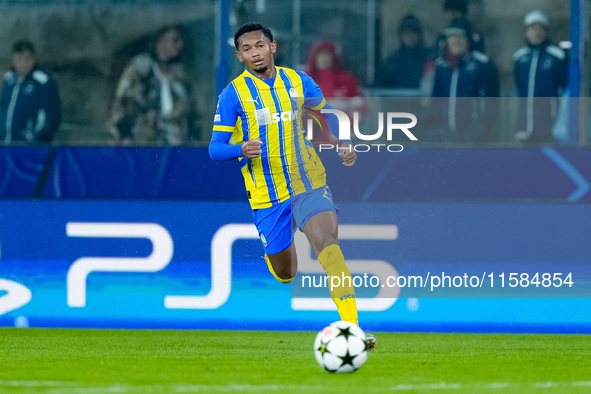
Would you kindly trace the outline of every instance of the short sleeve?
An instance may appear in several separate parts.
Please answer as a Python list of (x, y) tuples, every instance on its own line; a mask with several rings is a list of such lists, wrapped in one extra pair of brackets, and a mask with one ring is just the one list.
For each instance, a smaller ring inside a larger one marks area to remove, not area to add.
[(299, 74), (302, 80), (303, 85), (304, 97), (305, 97), (304, 106), (311, 109), (315, 110), (319, 110), (323, 108), (326, 104), (324, 96), (320, 88), (316, 82), (308, 75), (302, 71), (296, 72)]

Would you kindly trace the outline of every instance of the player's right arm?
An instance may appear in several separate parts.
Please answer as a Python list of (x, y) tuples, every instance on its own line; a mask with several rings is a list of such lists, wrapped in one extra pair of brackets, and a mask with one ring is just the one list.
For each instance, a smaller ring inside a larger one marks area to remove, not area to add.
[(218, 105), (214, 120), (213, 132), (209, 147), (209, 153), (212, 159), (225, 161), (240, 157), (253, 158), (259, 157), (263, 152), (260, 148), (261, 140), (249, 140), (244, 143), (236, 145), (229, 143), (237, 123), (241, 120), (236, 107), (236, 100), (231, 87), (227, 87), (222, 93), (219, 98)]
[(223, 131), (215, 131), (214, 129), (210, 142), (209, 147), (209, 151), (210, 157), (214, 160), (219, 160), (224, 161), (233, 159), (242, 156), (242, 144), (237, 145), (233, 145), (229, 143), (232, 133)]
[(229, 143), (232, 133), (230, 132), (214, 131), (209, 146), (209, 153), (212, 159), (225, 161), (240, 157), (253, 158), (259, 157), (262, 153), (260, 146), (262, 142), (257, 139), (248, 141), (242, 144), (234, 145)]

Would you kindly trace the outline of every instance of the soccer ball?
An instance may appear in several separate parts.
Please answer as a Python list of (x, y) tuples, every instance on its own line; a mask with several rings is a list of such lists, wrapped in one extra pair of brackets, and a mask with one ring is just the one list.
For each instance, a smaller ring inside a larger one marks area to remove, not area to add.
[(316, 359), (321, 367), (330, 372), (337, 373), (353, 372), (359, 369), (366, 362), (368, 355), (365, 339), (366, 335), (360, 327), (352, 323), (344, 321), (337, 321), (329, 325), (319, 332), (314, 343), (314, 351)]

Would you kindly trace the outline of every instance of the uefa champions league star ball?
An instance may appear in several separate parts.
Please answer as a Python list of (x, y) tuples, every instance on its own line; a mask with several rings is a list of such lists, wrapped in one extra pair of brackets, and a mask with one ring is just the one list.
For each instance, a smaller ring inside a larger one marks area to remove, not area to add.
[(344, 321), (338, 321), (332, 323), (319, 332), (314, 343), (314, 351), (316, 359), (321, 367), (330, 372), (335, 373), (340, 373), (353, 372), (359, 369), (366, 362), (368, 355), (365, 340), (366, 336), (363, 330), (358, 326), (352, 323)]

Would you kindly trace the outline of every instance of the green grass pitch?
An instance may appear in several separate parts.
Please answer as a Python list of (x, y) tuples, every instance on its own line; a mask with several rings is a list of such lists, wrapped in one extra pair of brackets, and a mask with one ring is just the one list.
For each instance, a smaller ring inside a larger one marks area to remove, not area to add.
[(5, 329), (0, 329), (0, 393), (191, 393), (195, 392), (308, 393), (372, 393), (376, 392), (421, 393), (591, 393), (591, 336), (571, 335), (404, 334), (378, 332), (378, 349), (372, 353), (363, 368), (352, 374), (336, 375), (323, 371), (314, 360), (312, 346), (316, 333), (308, 332), (160, 331), (45, 329)]

